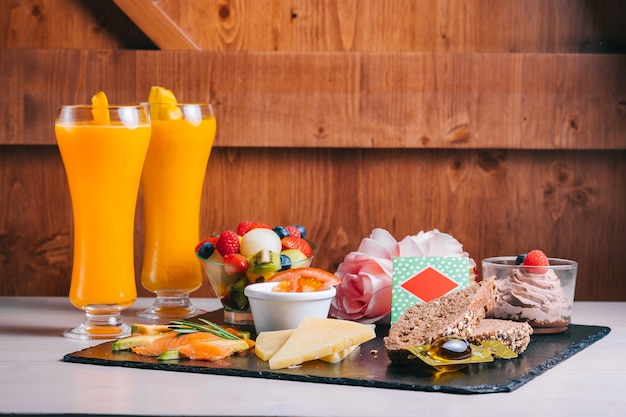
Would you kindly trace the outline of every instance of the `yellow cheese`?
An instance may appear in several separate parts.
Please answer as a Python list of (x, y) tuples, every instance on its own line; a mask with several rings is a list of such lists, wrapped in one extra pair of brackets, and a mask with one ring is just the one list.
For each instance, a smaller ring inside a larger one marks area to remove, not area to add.
[(361, 344), (374, 338), (376, 334), (371, 326), (351, 321), (334, 319), (305, 317), (282, 346), (269, 360), (270, 369), (279, 369), (300, 364), (304, 362), (314, 360), (337, 353)]
[[(255, 343), (255, 354), (262, 360), (267, 361), (281, 348), (294, 331), (292, 328), (287, 330), (269, 331), (260, 333), (257, 337)], [(346, 349), (318, 358), (321, 360), (330, 363), (338, 363), (344, 359), (356, 349), (359, 345), (354, 345)]]
[(292, 334), (294, 330), (292, 328), (287, 330), (266, 331), (260, 333), (255, 340), (255, 352), (256, 356), (265, 361), (269, 360), (283, 345)]
[(354, 345), (350, 347), (338, 352), (318, 358), (321, 360), (330, 363), (336, 363), (340, 362), (353, 352), (358, 346), (359, 345)]

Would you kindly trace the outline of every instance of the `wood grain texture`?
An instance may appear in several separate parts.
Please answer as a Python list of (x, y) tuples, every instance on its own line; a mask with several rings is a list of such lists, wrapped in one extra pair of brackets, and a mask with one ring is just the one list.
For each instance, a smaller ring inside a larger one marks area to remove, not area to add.
[(548, 53), (615, 52), (626, 52), (626, 4), (619, 0), (558, 0), (547, 2), (532, 0), (507, 1), (465, 0), (461, 4), (456, 0), (396, 0), (392, 1), (350, 0), (304, 0), (295, 2), (284, 0), (261, 1), (251, 0), (208, 0), (200, 3), (195, 0), (158, 0), (159, 6), (206, 50), (279, 51), (295, 51), (428, 52), (544, 52)]
[(184, 31), (166, 14), (152, 0), (113, 0), (118, 7), (134, 22), (137, 27), (156, 44), (159, 49), (164, 50), (172, 49), (175, 50), (199, 50), (200, 48), (188, 34)]
[[(151, 11), (162, 12), (201, 48), (206, 50), (336, 52), (437, 52), (626, 53), (626, 3), (620, 0), (555, 0), (548, 2), (533, 0), (464, 0), (460, 6), (457, 0), (300, 0), (296, 2), (284, 0), (120, 0), (149, 4)], [(85, 1), (73, 0), (3, 0), (0, 5), (0, 47), (41, 48), (89, 48), (156, 49), (155, 45), (112, 0)], [(165, 42), (164, 33), (155, 32), (154, 36)], [(140, 18), (140, 27), (147, 23)]]
[(590, 149), (624, 149), (626, 145), (626, 85), (623, 74), (626, 67), (626, 55), (591, 55), (411, 53), (295, 53), (261, 52), (239, 53), (220, 52), (0, 49), (3, 71), (0, 78), (10, 93), (0, 100), (3, 111), (0, 116), (0, 144), (54, 144), (50, 123), (59, 105), (89, 102), (91, 95), (100, 90), (106, 91), (112, 103), (130, 103), (146, 100), (151, 85), (161, 85), (172, 89), (181, 100), (209, 100), (214, 104), (219, 120), (217, 146), (240, 147), (429, 148)]
[(0, 48), (90, 48), (113, 49), (156, 49), (154, 43), (110, 0), (87, 1), (75, 0), (1, 0), (0, 5)]
[[(551, 256), (575, 259), (580, 263), (576, 299), (581, 300), (626, 300), (626, 285), (622, 277), (626, 259), (622, 253), (626, 243), (626, 219), (622, 212), (626, 202), (626, 151), (426, 150), (217, 148), (212, 153), (205, 182), (201, 216), (201, 234), (207, 236), (235, 226), (243, 219), (261, 220), (271, 224), (301, 223), (307, 227), (310, 238), (321, 244), (320, 253), (314, 265), (334, 271), (343, 258), (377, 227), (386, 228), (397, 238), (436, 228), (455, 236), (476, 261), (488, 256), (513, 255), (539, 247)], [(0, 154), (0, 295), (67, 295), (71, 262), (71, 207), (61, 160), (56, 146), (1, 146)], [(140, 195), (136, 229), (136, 265), (140, 266), (143, 250), (142, 204)], [(209, 285), (204, 285), (194, 296), (211, 296)], [(138, 284), (140, 295), (149, 294)]]

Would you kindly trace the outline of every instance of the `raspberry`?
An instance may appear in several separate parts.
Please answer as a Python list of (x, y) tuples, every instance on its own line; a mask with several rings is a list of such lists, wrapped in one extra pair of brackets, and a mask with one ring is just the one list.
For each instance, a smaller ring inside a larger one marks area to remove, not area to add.
[(538, 274), (544, 274), (548, 271), (549, 261), (546, 255), (540, 250), (532, 250), (525, 256), (523, 261), (523, 265), (530, 268), (525, 268), (526, 271), (531, 273)]
[(230, 254), (239, 253), (240, 249), (240, 244), (239, 237), (236, 232), (229, 230), (225, 230), (219, 237), (216, 244), (216, 250), (223, 256)]
[(311, 247), (307, 241), (301, 238), (297, 237), (290, 236), (282, 239), (281, 238), (281, 242), (283, 249), (298, 249), (308, 258), (312, 257), (313, 252)]

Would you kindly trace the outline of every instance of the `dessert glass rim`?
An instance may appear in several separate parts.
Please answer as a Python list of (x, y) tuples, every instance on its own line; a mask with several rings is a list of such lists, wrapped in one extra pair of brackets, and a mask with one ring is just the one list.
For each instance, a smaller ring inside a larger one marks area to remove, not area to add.
[[(302, 262), (306, 261), (311, 260), (317, 255), (318, 251), (318, 246), (313, 242), (307, 239), (303, 239), (308, 242), (312, 250), (312, 254), (310, 257), (303, 259), (297, 262)], [(226, 265), (222, 262), (220, 262), (207, 258), (203, 258), (196, 254), (196, 255), (201, 261), (209, 263), (215, 265), (219, 266), (223, 266)]]
[[(499, 256), (493, 257), (486, 258), (481, 261), (482, 265), (487, 264), (502, 267), (518, 268), (525, 265), (520, 265), (516, 263), (517, 256)], [(571, 260), (562, 258), (548, 257), (549, 265), (550, 269), (570, 269), (578, 266), (578, 262)]]

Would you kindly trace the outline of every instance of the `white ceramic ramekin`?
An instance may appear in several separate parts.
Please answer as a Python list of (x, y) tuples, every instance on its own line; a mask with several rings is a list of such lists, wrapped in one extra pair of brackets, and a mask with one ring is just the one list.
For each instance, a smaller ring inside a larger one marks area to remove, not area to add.
[(276, 286), (278, 282), (254, 283), (245, 287), (244, 292), (249, 301), (257, 334), (264, 331), (291, 329), (296, 328), (304, 317), (328, 317), (331, 301), (337, 290), (333, 287), (326, 290), (310, 292), (275, 292), (271, 289)]

